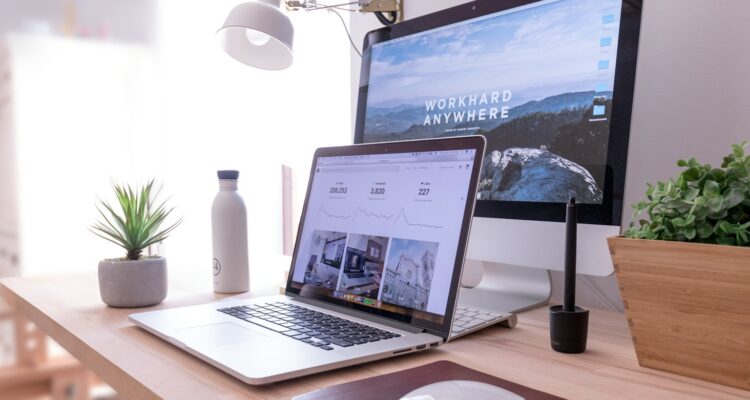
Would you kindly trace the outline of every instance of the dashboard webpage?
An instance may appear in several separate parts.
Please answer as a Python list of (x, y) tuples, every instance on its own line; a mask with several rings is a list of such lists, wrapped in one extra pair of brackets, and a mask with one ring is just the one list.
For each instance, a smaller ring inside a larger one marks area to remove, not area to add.
[(302, 297), (311, 292), (386, 311), (441, 323), (446, 311), (461, 230), (466, 208), (472, 169), (476, 150), (449, 150), (433, 152), (382, 154), (317, 158), (292, 277), (292, 286), (300, 289)]
[(485, 200), (564, 203), (572, 193), (580, 203), (601, 204), (603, 200), (622, 0), (545, 0), (373, 45), (371, 51), (363, 141), (374, 142), (479, 134), (487, 138), (487, 149), (476, 199)]

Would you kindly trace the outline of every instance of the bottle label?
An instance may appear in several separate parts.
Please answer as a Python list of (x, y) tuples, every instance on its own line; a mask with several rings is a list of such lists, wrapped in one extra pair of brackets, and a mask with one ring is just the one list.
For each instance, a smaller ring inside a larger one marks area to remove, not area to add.
[(213, 261), (213, 272), (214, 276), (218, 276), (221, 270), (221, 265), (218, 259), (214, 258)]

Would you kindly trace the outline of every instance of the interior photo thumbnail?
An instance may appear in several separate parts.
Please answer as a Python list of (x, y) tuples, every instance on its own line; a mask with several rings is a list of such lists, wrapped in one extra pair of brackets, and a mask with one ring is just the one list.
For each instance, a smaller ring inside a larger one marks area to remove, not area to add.
[(340, 279), (339, 290), (349, 293), (377, 299), (379, 291), (389, 238), (385, 237), (351, 234), (348, 242), (343, 272)]
[(326, 288), (327, 289), (335, 289), (337, 285), (340, 269), (343, 261), (344, 251), (347, 235), (346, 233), (325, 231), (314, 231), (313, 238), (306, 258), (308, 261), (306, 267), (304, 278), (304, 283)]
[(420, 310), (426, 310), (428, 303), (439, 243), (393, 238), (391, 245), (385, 271), (381, 301), (404, 306)]

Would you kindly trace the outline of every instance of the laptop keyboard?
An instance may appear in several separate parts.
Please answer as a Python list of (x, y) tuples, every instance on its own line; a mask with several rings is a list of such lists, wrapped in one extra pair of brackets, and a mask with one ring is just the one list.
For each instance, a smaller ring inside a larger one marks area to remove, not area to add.
[(451, 333), (452, 337), (461, 335), (465, 333), (471, 332), (484, 327), (489, 326), (506, 319), (511, 315), (507, 314), (502, 314), (485, 310), (478, 309), (473, 307), (458, 306), (454, 315), (454, 320)]
[(267, 303), (217, 309), (220, 312), (283, 334), (292, 338), (327, 351), (334, 350), (334, 345), (342, 348), (399, 337), (400, 335), (316, 311), (292, 304), (281, 302)]

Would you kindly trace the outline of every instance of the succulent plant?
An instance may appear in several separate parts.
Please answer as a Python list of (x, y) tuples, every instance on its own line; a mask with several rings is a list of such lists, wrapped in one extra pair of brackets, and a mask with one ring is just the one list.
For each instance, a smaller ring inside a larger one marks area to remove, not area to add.
[(143, 250), (154, 244), (161, 242), (182, 222), (182, 218), (165, 228), (160, 230), (161, 226), (175, 208), (166, 208), (166, 201), (154, 206), (156, 199), (161, 191), (161, 187), (154, 192), (154, 181), (153, 179), (146, 184), (134, 189), (129, 185), (120, 185), (113, 183), (112, 186), (118, 201), (118, 206), (113, 207), (103, 200), (100, 200), (97, 209), (102, 219), (91, 226), (92, 233), (121, 247), (127, 251), (125, 260), (140, 260)]
[[(635, 214), (634, 221), (625, 233), (625, 237), (647, 239), (685, 241), (729, 245), (744, 246), (750, 244), (750, 156), (745, 154), (746, 141), (741, 144), (732, 146), (732, 153), (725, 157), (720, 168), (714, 168), (708, 164), (702, 164), (694, 159), (678, 161), (677, 165), (685, 168), (676, 179), (671, 179), (667, 182), (658, 182), (656, 186), (649, 184), (646, 193), (646, 199), (634, 205)], [(645, 213), (648, 219), (636, 219)]]

